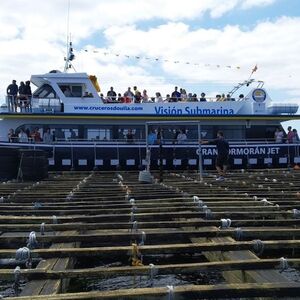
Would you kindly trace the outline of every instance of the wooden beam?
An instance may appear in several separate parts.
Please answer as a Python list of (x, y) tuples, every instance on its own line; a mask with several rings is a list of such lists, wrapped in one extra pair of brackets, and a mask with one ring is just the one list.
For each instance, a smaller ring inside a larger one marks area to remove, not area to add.
[[(273, 297), (273, 299), (280, 297), (298, 297), (300, 292), (300, 283), (265, 283), (259, 284), (223, 284), (211, 286), (212, 285), (194, 285), (178, 286), (174, 287), (174, 295), (182, 296), (185, 297), (192, 294), (197, 296), (197, 299), (217, 298), (230, 297), (234, 298), (243, 297)], [(167, 287), (158, 287), (154, 288), (121, 289), (113, 291), (100, 291), (81, 293), (73, 293), (54, 295), (48, 295), (46, 300), (72, 300), (119, 299), (123, 298), (138, 299), (151, 296), (160, 299), (163, 297), (167, 297), (168, 293)], [(9, 300), (34, 300), (45, 299), (44, 296), (30, 296), (26, 297), (13, 297)]]

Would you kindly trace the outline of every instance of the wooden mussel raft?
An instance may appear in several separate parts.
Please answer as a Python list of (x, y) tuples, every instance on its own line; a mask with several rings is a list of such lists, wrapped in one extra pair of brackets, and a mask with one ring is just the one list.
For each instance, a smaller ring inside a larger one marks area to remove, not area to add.
[(46, 180), (31, 182), (15, 182), (11, 181), (0, 183), (0, 295), (14, 299), (207, 299), (253, 298), (258, 299), (300, 299), (300, 289), (300, 210), (300, 173), (296, 171), (280, 170), (262, 170), (243, 172), (232, 172), (224, 182), (216, 182), (213, 173), (207, 174), (200, 183), (197, 173), (174, 172), (164, 174), (163, 182), (144, 183), (138, 182), (138, 172), (76, 172), (50, 173)]

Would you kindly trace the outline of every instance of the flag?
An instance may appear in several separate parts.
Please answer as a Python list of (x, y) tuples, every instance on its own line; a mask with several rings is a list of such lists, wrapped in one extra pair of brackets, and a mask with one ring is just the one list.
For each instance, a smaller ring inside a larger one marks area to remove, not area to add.
[(257, 71), (258, 67), (257, 68), (257, 63), (254, 68), (252, 70), (252, 74)]

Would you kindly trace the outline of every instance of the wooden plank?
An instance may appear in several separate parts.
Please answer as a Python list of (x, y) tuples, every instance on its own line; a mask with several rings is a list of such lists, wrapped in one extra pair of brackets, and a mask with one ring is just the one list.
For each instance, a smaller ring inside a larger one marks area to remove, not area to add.
[[(65, 291), (68, 283), (68, 279), (51, 279), (45, 280), (40, 279), (36, 280), (33, 280), (27, 283), (21, 292), (21, 296), (42, 295), (46, 295), (55, 294), (60, 292)], [(73, 266), (75, 262), (74, 258), (52, 258), (45, 261), (40, 262), (37, 267), (37, 270), (41, 269), (57, 271), (61, 271)], [(52, 251), (54, 248), (55, 250), (63, 248), (72, 248), (78, 246), (78, 244), (74, 242), (75, 243), (65, 243), (53, 244), (51, 247)], [(69, 231), (57, 234), (64, 236), (69, 235), (76, 234), (76, 231)]]
[[(254, 250), (255, 241), (246, 241), (238, 242), (232, 239), (227, 240), (218, 240), (206, 242), (198, 242), (186, 244), (168, 244), (148, 245), (138, 246), (141, 252), (146, 255), (161, 254), (188, 253), (195, 253), (219, 251), (229, 251), (250, 250)], [(32, 258), (75, 257), (98, 256), (105, 256), (105, 257), (113, 255), (119, 256), (123, 256), (132, 250), (132, 246), (116, 246), (112, 247), (102, 247), (80, 248), (71, 248), (67, 247), (63, 248), (37, 249), (31, 251)], [(300, 240), (281, 240), (277, 241), (264, 241), (264, 247), (266, 250), (275, 249), (290, 249), (300, 247)], [(15, 257), (15, 249), (0, 249), (0, 257), (11, 258)]]
[[(100, 278), (107, 278), (119, 276), (128, 276), (133, 275), (137, 276), (148, 275), (150, 274), (150, 266), (140, 266), (136, 267), (132, 266), (116, 267), (99, 267), (73, 270), (63, 266), (62, 270), (49, 269), (48, 265), (43, 269), (22, 269), (21, 274), (23, 278), (32, 279), (54, 279), (77, 278), (91, 278), (95, 277)], [(159, 275), (176, 274), (186, 274), (195, 273), (203, 271), (219, 271), (248, 270), (273, 269), (281, 270), (280, 261), (279, 259), (253, 259), (251, 260), (227, 261), (210, 262), (161, 265), (155, 265), (155, 269)], [(14, 276), (12, 269), (0, 269), (0, 278), (12, 280)], [(300, 259), (289, 259), (288, 262), (289, 267), (294, 268), (299, 268), (300, 264)], [(47, 262), (52, 260), (48, 259)]]
[[(197, 295), (197, 299), (208, 299), (215, 298), (232, 297), (236, 298), (241, 297), (272, 297), (272, 299), (276, 299), (280, 297), (297, 297), (300, 292), (300, 283), (262, 283), (260, 284), (227, 284), (210, 286), (212, 285), (196, 285), (178, 286), (174, 287), (174, 295), (184, 297), (192, 294)], [(152, 296), (161, 299), (168, 296), (168, 287), (158, 287), (156, 288), (146, 288), (124, 289), (113, 291), (100, 291), (81, 293), (72, 293), (56, 295), (51, 295), (47, 296), (47, 300), (74, 300), (107, 299), (119, 299), (128, 298), (133, 299)], [(45, 299), (44, 296), (31, 296), (27, 297), (9, 298), (12, 300), (34, 300)]]

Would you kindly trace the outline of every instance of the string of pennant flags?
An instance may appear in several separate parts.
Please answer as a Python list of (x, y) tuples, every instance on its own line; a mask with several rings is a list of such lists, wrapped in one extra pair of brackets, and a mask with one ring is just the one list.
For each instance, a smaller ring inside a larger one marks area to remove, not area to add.
[(158, 62), (166, 62), (176, 64), (189, 65), (203, 67), (208, 67), (223, 68), (239, 70), (242, 68), (240, 66), (232, 65), (226, 65), (216, 64), (204, 63), (206, 64), (195, 62), (178, 60), (162, 58), (157, 57), (141, 56), (131, 55), (120, 53), (107, 52), (107, 51), (92, 50), (84, 49), (84, 52), (97, 54), (101, 54), (105, 56), (126, 57), (124, 58), (139, 60), (144, 60)]

